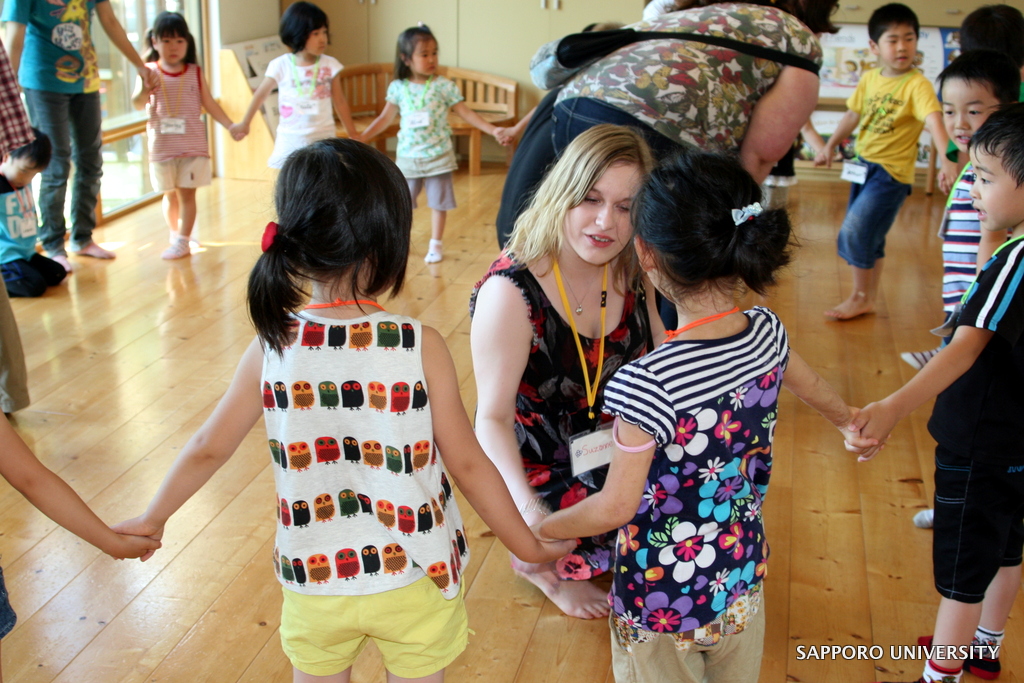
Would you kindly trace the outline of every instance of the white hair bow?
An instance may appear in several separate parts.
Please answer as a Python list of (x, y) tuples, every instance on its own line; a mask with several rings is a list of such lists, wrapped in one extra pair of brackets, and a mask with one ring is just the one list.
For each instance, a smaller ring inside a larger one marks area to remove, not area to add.
[(744, 222), (762, 213), (763, 209), (760, 203), (756, 202), (741, 209), (732, 209), (731, 214), (734, 221), (735, 225), (739, 226)]

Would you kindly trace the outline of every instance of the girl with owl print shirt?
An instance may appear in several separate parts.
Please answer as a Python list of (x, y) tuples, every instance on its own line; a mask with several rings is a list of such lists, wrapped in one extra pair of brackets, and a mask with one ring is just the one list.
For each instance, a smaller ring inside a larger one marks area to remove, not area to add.
[(296, 681), (308, 674), (346, 682), (353, 662), (369, 637), (375, 640), (389, 673), (414, 680), (440, 680), (444, 669), (466, 646), (469, 631), (460, 588), (469, 554), (460, 512), (453, 498), (452, 477), (486, 523), (514, 553), (538, 563), (564, 556), (573, 542), (540, 542), (523, 521), (497, 470), (479, 447), (462, 403), (452, 361), (441, 335), (412, 318), (386, 311), (375, 299), (402, 289), (409, 247), (411, 204), (400, 170), (379, 151), (352, 140), (321, 140), (291, 154), (281, 171), (276, 196), (279, 223), (268, 223), (261, 255), (250, 276), (248, 304), (258, 334), (244, 353), (231, 386), (203, 427), (185, 446), (145, 514), (116, 527), (119, 531), (161, 538), (166, 520), (226, 462), (259, 418), (264, 416), (277, 491), (274, 506), (278, 520), (273, 563), (284, 593), (281, 629), (282, 646), (295, 668)]

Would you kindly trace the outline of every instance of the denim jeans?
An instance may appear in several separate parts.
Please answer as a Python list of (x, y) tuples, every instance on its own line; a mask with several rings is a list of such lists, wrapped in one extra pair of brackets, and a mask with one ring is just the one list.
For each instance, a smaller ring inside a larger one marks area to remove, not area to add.
[(674, 153), (679, 148), (678, 144), (627, 113), (593, 98), (577, 97), (561, 101), (555, 107), (553, 115), (554, 125), (552, 133), (552, 139), (556, 154), (560, 155), (570, 142), (583, 132), (597, 125), (606, 123), (631, 127), (641, 134), (647, 142), (655, 158), (660, 161)]
[(867, 176), (863, 184), (851, 183), (847, 212), (838, 235), (838, 254), (852, 266), (864, 269), (873, 268), (876, 260), (884, 257), (885, 239), (903, 203), (912, 190), (912, 186), (895, 180), (881, 165), (870, 162), (862, 161), (868, 167)]
[(24, 91), (31, 123), (49, 137), (52, 145), (52, 156), (49, 166), (41, 175), (41, 185), (38, 207), (42, 222), (40, 239), (47, 254), (65, 254), (64, 239), (66, 228), (64, 210), (68, 180), (73, 160), (76, 172), (72, 192), (72, 229), (71, 238), (74, 244), (81, 246), (90, 242), (96, 223), (95, 215), (102, 173), (102, 142), (100, 96), (99, 92), (70, 94), (28, 89)]

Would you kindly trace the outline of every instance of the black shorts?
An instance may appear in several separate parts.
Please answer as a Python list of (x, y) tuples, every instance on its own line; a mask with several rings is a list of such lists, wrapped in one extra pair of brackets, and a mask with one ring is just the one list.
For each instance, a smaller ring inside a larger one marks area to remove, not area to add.
[(938, 445), (936, 455), (933, 559), (936, 590), (944, 597), (964, 603), (978, 603), (983, 600), (986, 589), (1001, 567), (1021, 565), (1024, 546), (1024, 467), (983, 463), (956, 454)]

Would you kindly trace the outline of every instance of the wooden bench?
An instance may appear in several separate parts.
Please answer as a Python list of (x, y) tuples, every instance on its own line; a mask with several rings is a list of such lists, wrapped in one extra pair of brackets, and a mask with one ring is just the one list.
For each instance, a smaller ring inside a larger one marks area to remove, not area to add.
[[(517, 121), (518, 83), (514, 80), (472, 70), (455, 67), (439, 66), (436, 73), (452, 80), (465, 98), (465, 103), (486, 121), (496, 125), (514, 125)], [(341, 81), (357, 130), (364, 131), (385, 107), (387, 87), (393, 78), (393, 63), (369, 63), (344, 68), (341, 74)], [(472, 126), (453, 113), (449, 113), (448, 121), (455, 136), (469, 136), (469, 175), (479, 175), (481, 170), (482, 131)], [(375, 138), (376, 147), (384, 152), (387, 138), (397, 136), (399, 128), (397, 117), (395, 122)], [(347, 137), (344, 127), (338, 124), (338, 136)]]

